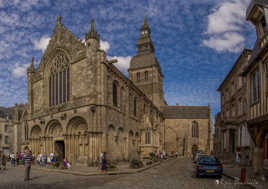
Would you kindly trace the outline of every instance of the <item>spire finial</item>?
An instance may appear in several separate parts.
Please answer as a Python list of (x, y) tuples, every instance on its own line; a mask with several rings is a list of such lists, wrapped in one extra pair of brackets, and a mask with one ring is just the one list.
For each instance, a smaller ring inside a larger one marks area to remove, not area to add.
[(57, 23), (60, 24), (61, 24), (61, 16), (58, 16), (57, 19)]
[(33, 66), (35, 61), (34, 57), (32, 57), (32, 66)]
[(144, 25), (147, 25), (147, 19), (145, 15), (144, 20)]
[(91, 32), (94, 32), (94, 19), (92, 19), (91, 22)]

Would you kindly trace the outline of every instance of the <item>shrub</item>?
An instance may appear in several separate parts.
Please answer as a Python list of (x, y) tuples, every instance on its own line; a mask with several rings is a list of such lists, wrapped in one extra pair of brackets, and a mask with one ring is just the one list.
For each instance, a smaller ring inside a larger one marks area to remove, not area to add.
[(139, 168), (143, 167), (143, 165), (142, 161), (136, 159), (132, 159), (130, 163), (130, 167), (133, 168)]

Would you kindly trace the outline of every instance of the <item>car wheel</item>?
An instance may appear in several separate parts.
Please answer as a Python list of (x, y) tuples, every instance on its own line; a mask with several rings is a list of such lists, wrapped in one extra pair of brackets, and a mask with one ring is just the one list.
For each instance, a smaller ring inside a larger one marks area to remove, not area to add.
[(222, 175), (219, 175), (218, 178), (221, 179), (222, 177)]

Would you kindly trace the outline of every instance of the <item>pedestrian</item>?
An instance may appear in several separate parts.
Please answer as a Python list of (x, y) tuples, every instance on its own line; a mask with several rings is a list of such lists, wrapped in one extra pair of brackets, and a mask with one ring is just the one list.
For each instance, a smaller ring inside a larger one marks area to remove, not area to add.
[(22, 153), (20, 151), (18, 154), (19, 162), (19, 164), (22, 164)]
[(6, 166), (7, 158), (5, 154), (3, 153), (1, 158), (2, 160), (2, 169), (5, 170), (6, 170)]
[(19, 163), (19, 156), (18, 151), (15, 156), (15, 163), (18, 167)]
[(25, 176), (24, 181), (29, 181), (30, 179), (30, 172), (32, 159), (33, 157), (28, 148), (27, 149), (26, 147), (24, 156), (25, 166)]
[(102, 164), (101, 170), (106, 173), (107, 171), (107, 164), (106, 155), (107, 154), (103, 153)]
[(102, 151), (99, 156), (99, 166), (98, 166), (101, 170), (102, 165), (102, 161), (104, 154)]
[(10, 156), (10, 160), (11, 168), (12, 166), (15, 167), (15, 154), (12, 152)]
[(176, 157), (177, 159), (178, 157), (178, 152), (175, 153)]
[(42, 159), (41, 162), (42, 160), (42, 165), (46, 167), (47, 167), (48, 158), (46, 154), (46, 153), (42, 155)]
[(236, 154), (236, 163), (239, 167), (240, 163), (240, 156), (241, 156), (239, 151), (237, 151)]
[(41, 168), (43, 165), (42, 153), (38, 153), (37, 160), (37, 162), (40, 166)]

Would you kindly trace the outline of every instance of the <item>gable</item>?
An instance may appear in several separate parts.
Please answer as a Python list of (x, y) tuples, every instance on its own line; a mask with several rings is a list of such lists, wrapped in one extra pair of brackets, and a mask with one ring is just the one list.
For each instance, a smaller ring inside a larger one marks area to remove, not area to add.
[(59, 50), (64, 52), (69, 58), (70, 62), (73, 62), (78, 59), (82, 57), (80, 56), (85, 56), (85, 46), (80, 39), (79, 39), (70, 31), (62, 24), (57, 23), (56, 28), (55, 28), (48, 45), (47, 48), (44, 53), (42, 58), (38, 69), (43, 69), (49, 61), (51, 61), (55, 55), (56, 55)]

